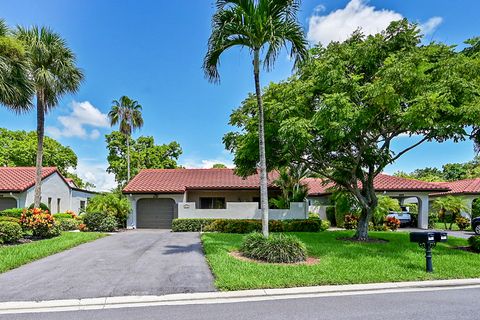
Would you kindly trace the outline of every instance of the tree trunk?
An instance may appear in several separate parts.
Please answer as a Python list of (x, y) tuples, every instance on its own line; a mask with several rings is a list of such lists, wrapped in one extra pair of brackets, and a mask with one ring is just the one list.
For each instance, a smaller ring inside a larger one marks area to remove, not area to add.
[(128, 134), (127, 137), (127, 184), (130, 180), (130, 147), (129, 140), (130, 136)]
[(37, 94), (37, 145), (36, 168), (35, 184), (34, 195), (34, 207), (36, 208), (40, 207), (41, 199), (42, 170), (43, 154), (44, 127), (45, 117), (45, 107), (43, 99), (43, 92), (39, 91)]
[(268, 222), (269, 224), (268, 209), (268, 188), (267, 173), (265, 149), (264, 124), (264, 113), (262, 97), (260, 84), (259, 69), (260, 60), (259, 57), (259, 51), (257, 48), (254, 52), (254, 70), (255, 86), (258, 108), (259, 149), (259, 157), (260, 155), (259, 163), (260, 185), (260, 206), (262, 214), (262, 232), (265, 237), (268, 237), (269, 233)]
[(368, 208), (362, 208), (362, 213), (360, 218), (358, 222), (357, 231), (355, 237), (357, 240), (362, 241), (367, 241), (368, 239), (368, 226), (369, 222), (372, 212), (372, 210)]

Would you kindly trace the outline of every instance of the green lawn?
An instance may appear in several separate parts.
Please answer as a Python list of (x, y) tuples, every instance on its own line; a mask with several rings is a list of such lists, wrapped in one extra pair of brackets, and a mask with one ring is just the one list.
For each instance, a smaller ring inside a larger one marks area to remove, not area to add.
[[(445, 230), (445, 224), (441, 222), (436, 222), (435, 225), (435, 229), (441, 230)], [(452, 226), (452, 231), (459, 231), (458, 225), (454, 223)], [(468, 228), (463, 231), (470, 231), (472, 230), (470, 226)], [(447, 228), (451, 227), (450, 226), (450, 223), (447, 223)]]
[(103, 237), (106, 235), (101, 233), (69, 232), (64, 232), (59, 236), (54, 238), (36, 241), (34, 242), (11, 246), (0, 246), (0, 273), (16, 268), (20, 266), (50, 255), (57, 253), (84, 243), (89, 242)]
[(409, 234), (400, 232), (370, 232), (371, 237), (387, 239), (389, 243), (356, 243), (337, 240), (338, 237), (353, 236), (353, 231), (336, 231), (334, 232), (306, 233), (295, 233), (307, 246), (309, 255), (319, 258), (320, 262), (315, 265), (294, 265), (290, 266), (261, 264), (250, 262), (240, 261), (230, 256), (228, 252), (239, 248), (243, 235), (235, 234), (207, 233), (202, 235), (202, 239), (207, 258), (215, 277), (215, 285), (222, 290), (234, 290), (260, 288), (269, 288), (337, 284), (343, 284), (442, 279), (480, 277), (480, 255), (464, 251), (451, 249), (452, 246), (467, 246), (467, 241), (463, 239), (452, 238), (445, 244), (438, 244), (433, 253), (434, 274), (425, 274), (425, 264), (424, 251), (415, 244), (409, 243)]

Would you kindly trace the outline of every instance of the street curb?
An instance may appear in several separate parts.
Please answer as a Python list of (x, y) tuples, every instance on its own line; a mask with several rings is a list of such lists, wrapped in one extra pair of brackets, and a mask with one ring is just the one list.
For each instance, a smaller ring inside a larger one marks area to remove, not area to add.
[(335, 285), (273, 289), (262, 289), (222, 292), (184, 293), (158, 296), (126, 296), (60, 300), (0, 302), (0, 314), (27, 313), (91, 310), (169, 305), (228, 303), (299, 298), (305, 298), (383, 293), (408, 292), (459, 289), (480, 287), (480, 278), (472, 279), (438, 280), (427, 281), (382, 283), (342, 285)]

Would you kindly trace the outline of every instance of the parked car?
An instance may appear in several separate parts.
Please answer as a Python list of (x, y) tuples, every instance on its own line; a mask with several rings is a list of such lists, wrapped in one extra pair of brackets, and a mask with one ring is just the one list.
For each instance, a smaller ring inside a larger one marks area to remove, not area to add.
[(471, 224), (472, 230), (476, 233), (474, 234), (480, 235), (480, 217), (476, 217), (471, 220)]
[(390, 211), (387, 217), (393, 217), (399, 220), (401, 224), (401, 226), (411, 226), (412, 224), (412, 218), (409, 211), (409, 208), (405, 206), (401, 206), (401, 211)]

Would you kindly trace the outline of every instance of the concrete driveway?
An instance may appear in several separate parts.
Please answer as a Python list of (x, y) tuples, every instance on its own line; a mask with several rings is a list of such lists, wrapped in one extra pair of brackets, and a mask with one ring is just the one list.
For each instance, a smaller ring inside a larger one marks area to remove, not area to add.
[(447, 232), (448, 235), (454, 237), (460, 238), (467, 239), (476, 234), (472, 231), (460, 231), (440, 230), (434, 230), (430, 229), (428, 230), (424, 230), (416, 228), (399, 228), (398, 231), (405, 232), (425, 231), (436, 231)]
[(23, 266), (0, 275), (0, 301), (29, 301), (133, 295), (159, 295), (171, 293), (199, 292), (214, 291), (213, 278), (205, 259), (198, 233), (175, 233), (159, 230), (137, 230), (115, 234), (48, 257)]

